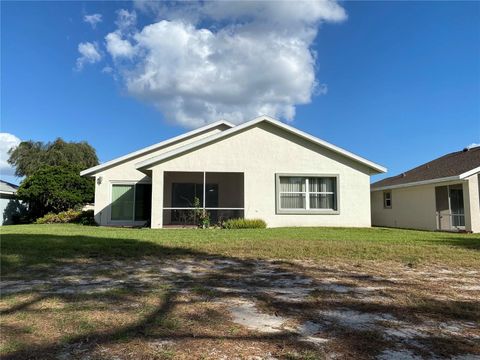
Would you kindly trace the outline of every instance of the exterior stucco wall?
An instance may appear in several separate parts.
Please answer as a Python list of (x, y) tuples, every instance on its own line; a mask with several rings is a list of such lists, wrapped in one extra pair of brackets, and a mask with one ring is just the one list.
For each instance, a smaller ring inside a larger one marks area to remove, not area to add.
[(13, 224), (14, 218), (16, 216), (20, 216), (25, 214), (27, 209), (24, 204), (20, 201), (12, 194), (0, 194), (0, 225), (8, 225)]
[(476, 233), (480, 232), (480, 204), (479, 179), (480, 175), (475, 174), (465, 179), (463, 190), (464, 194), (465, 218), (465, 229)]
[[(151, 183), (151, 178), (136, 169), (134, 164), (147, 159), (156, 156), (184, 145), (219, 132), (223, 130), (214, 128), (192, 137), (136, 157), (101, 171), (95, 175), (95, 208), (94, 210), (96, 222), (102, 225), (123, 225), (118, 222), (114, 223), (110, 222), (111, 214), (110, 206), (111, 202), (111, 188), (113, 183), (133, 183), (142, 182)], [(101, 177), (101, 183), (97, 180)], [(125, 223), (125, 225), (131, 225), (131, 223)]]
[[(263, 218), (269, 227), (292, 226), (343, 226), (366, 227), (370, 226), (370, 182), (369, 169), (357, 162), (300, 138), (269, 124), (261, 123), (256, 126), (245, 130), (196, 150), (158, 164), (151, 168), (154, 179), (161, 178), (166, 171), (243, 172), (244, 176), (245, 218)], [(339, 175), (338, 192), (339, 214), (306, 214), (300, 215), (276, 214), (276, 200), (275, 177), (277, 173)], [(153, 197), (152, 208), (152, 227), (162, 227), (162, 222), (160, 197)], [(153, 192), (159, 192), (158, 187), (162, 185), (153, 182)]]
[(383, 196), (384, 191), (373, 191), (371, 194), (372, 218), (372, 225), (379, 226), (417, 229), (428, 230), (435, 230), (437, 226), (435, 198), (435, 186), (429, 185), (412, 187), (395, 189), (390, 190), (392, 198), (392, 208), (384, 209)]
[(10, 222), (9, 215), (5, 216), (6, 210), (10, 203), (14, 201), (13, 197), (2, 195), (4, 196), (0, 197), (0, 214), (1, 218), (0, 225), (9, 224)]

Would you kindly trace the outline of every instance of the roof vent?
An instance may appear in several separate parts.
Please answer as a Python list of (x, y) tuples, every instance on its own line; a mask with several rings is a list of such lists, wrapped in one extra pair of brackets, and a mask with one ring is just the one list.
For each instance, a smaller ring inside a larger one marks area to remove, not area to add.
[(406, 176), (406, 173), (402, 173), (401, 176), (404, 177)]
[(468, 152), (469, 150), (469, 148), (467, 147), (463, 149), (463, 152)]

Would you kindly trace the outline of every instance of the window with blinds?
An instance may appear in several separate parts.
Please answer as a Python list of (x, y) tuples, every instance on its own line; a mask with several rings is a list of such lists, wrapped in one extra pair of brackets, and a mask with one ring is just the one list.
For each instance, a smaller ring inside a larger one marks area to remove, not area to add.
[(277, 190), (278, 206), (279, 210), (284, 210), (317, 211), (328, 210), (337, 211), (337, 176), (279, 176)]

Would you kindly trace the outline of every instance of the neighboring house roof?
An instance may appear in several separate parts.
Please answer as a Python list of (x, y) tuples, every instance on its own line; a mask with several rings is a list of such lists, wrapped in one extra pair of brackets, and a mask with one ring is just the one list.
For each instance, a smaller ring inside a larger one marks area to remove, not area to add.
[(166, 140), (131, 153), (85, 170), (81, 171), (80, 174), (82, 176), (90, 175), (91, 176), (98, 172), (118, 164), (134, 158), (148, 153), (169, 145), (179, 142), (197, 135), (214, 128), (222, 126), (232, 128), (234, 125), (224, 120), (218, 121), (186, 133), (180, 135)]
[(386, 172), (386, 168), (350, 152), (299, 130), (293, 127), (267, 116), (261, 116), (252, 120), (219, 133), (198, 140), (162, 154), (140, 162), (135, 165), (138, 170), (145, 169), (157, 163), (185, 153), (192, 150), (196, 149), (239, 132), (247, 128), (252, 127), (262, 122), (266, 122), (275, 126), (283, 129), (288, 132), (328, 149), (334, 152), (342, 155), (364, 165), (373, 170), (380, 173)]
[(0, 194), (15, 194), (18, 188), (18, 186), (14, 184), (1, 180), (0, 181)]
[(480, 171), (480, 146), (478, 147), (466, 148), (461, 151), (451, 153), (421, 165), (415, 168), (396, 176), (390, 177), (376, 182), (371, 185), (372, 190), (381, 190), (385, 189), (418, 185), (446, 181), (462, 179)]

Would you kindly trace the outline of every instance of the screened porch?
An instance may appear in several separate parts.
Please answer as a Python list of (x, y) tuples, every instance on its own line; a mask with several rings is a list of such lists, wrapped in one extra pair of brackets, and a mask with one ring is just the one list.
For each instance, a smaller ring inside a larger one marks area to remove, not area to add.
[(465, 230), (465, 210), (463, 196), (463, 184), (452, 184), (454, 185), (439, 186), (435, 187), (436, 214), (437, 230), (454, 231)]
[(198, 222), (195, 209), (204, 209), (209, 215), (211, 224), (216, 224), (231, 218), (244, 218), (244, 174), (236, 172), (164, 172), (163, 217), (163, 226), (195, 226)]

